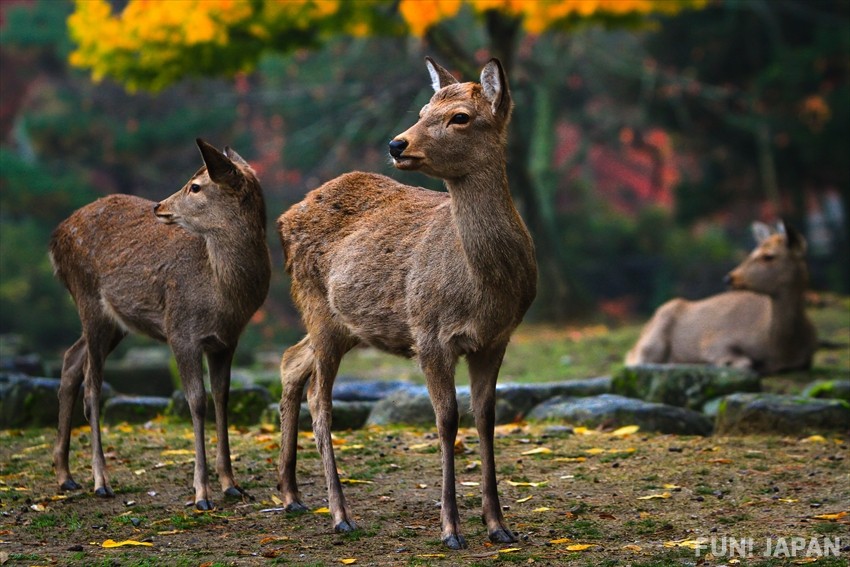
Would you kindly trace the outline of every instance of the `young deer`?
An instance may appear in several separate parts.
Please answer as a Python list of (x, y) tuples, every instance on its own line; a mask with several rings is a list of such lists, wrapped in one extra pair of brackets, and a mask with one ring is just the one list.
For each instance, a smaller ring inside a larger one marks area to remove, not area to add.
[(805, 313), (804, 293), (808, 282), (808, 275), (805, 259), (806, 241), (795, 229), (780, 224), (775, 234), (763, 223), (755, 222), (752, 228), (758, 245), (748, 258), (726, 276), (725, 282), (735, 289), (698, 301), (674, 299), (661, 306), (643, 330), (637, 343), (627, 355), (625, 361), (627, 365), (670, 362), (677, 363), (708, 363), (714, 365), (753, 369), (763, 374), (774, 373), (778, 371), (809, 368), (817, 343), (815, 329)]
[(495, 384), (507, 343), (535, 296), (537, 271), (532, 240), (511, 200), (505, 169), (506, 130), (513, 105), (502, 65), (494, 58), (482, 70), (480, 83), (460, 83), (428, 57), (427, 64), (436, 93), (420, 113), (419, 122), (390, 142), (390, 153), (398, 169), (422, 172), (445, 180), (448, 194), (407, 186), (380, 175), (356, 172), (337, 177), (312, 192), (277, 220), (295, 302), (301, 312), (308, 336), (285, 352), (282, 359), (280, 489), (288, 510), (304, 510), (296, 482), (296, 440), (299, 406), (305, 381), (311, 377), (308, 397), (317, 447), (321, 454), (335, 531), (345, 532), (357, 529), (340, 487), (330, 435), (332, 387), (342, 355), (360, 342), (403, 356), (417, 357), (426, 379), (436, 418), (442, 456), (442, 541), (453, 549), (465, 547), (455, 495), (454, 445), (459, 421), (453, 373), (459, 356), (466, 355), (469, 365), (473, 406), (479, 435), (483, 480), (483, 518), (492, 542), (516, 541), (503, 519), (497, 491), (493, 448)]
[(78, 210), (56, 228), (50, 243), (50, 253), (56, 274), (67, 286), (77, 305), (82, 325), (82, 336), (65, 354), (61, 377), (58, 437), (53, 454), (57, 478), (62, 491), (82, 488), (70, 475), (68, 460), (71, 414), (81, 384), (85, 377), (85, 409), (91, 428), (93, 473), (96, 496), (113, 497), (106, 473), (99, 424), (99, 403), (105, 358), (131, 330), (168, 343), (174, 354), (191, 411), (195, 440), (194, 490), (196, 507), (205, 511), (213, 507), (207, 473), (204, 437), (205, 396), (203, 380), (202, 355), (206, 354), (215, 406), (218, 445), (216, 467), (224, 493), (233, 496), (243, 494), (233, 477), (228, 441), (227, 412), (231, 362), (241, 332), (267, 295), (270, 277), (270, 259), (265, 237), (266, 212), (261, 187), (248, 163), (227, 147), (223, 154), (199, 138), (198, 143), (205, 165), (176, 193), (158, 204), (130, 195), (110, 195)]

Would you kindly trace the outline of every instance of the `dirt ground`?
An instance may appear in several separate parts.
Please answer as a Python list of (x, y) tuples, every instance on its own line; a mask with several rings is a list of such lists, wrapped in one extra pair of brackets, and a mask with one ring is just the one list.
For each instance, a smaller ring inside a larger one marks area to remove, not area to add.
[[(192, 507), (192, 433), (187, 424), (157, 421), (141, 426), (122, 425), (106, 429), (104, 436), (115, 499), (98, 499), (91, 492), (88, 428), (73, 431), (71, 468), (84, 490), (63, 495), (56, 490), (51, 461), (53, 430), (2, 431), (0, 439), (0, 563), (8, 565), (486, 565), (508, 563), (544, 565), (787, 565), (811, 563), (821, 566), (847, 565), (850, 554), (850, 456), (847, 439), (817, 436), (803, 439), (768, 437), (724, 438), (679, 437), (624, 431), (566, 431), (563, 426), (518, 424), (498, 427), (496, 451), (500, 493), (507, 521), (520, 539), (516, 545), (490, 545), (480, 519), (480, 468), (475, 430), (462, 430), (456, 447), (459, 505), (469, 548), (458, 553), (444, 548), (439, 539), (440, 466), (436, 435), (431, 429), (375, 428), (335, 435), (336, 453), (346, 495), (360, 529), (351, 535), (332, 533), (319, 457), (309, 434), (300, 438), (299, 473), (304, 501), (313, 511), (296, 515), (281, 512), (276, 493), (277, 434), (273, 426), (259, 426), (231, 431), (236, 477), (254, 499), (241, 501), (218, 498), (214, 512), (195, 512)], [(148, 544), (104, 547), (106, 541)]]

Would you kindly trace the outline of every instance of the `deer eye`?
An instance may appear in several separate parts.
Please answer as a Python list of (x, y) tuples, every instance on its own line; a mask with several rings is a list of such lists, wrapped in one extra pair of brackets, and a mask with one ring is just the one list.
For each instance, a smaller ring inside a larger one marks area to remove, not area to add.
[(765, 254), (762, 256), (762, 260), (766, 262), (770, 262), (774, 260), (776, 256), (773, 254)]
[(449, 124), (458, 124), (460, 125), (468, 123), (470, 118), (468, 114), (464, 113), (457, 113), (450, 119)]
[(200, 192), (201, 188), (201, 186), (200, 185), (196, 183), (192, 183), (189, 188), (192, 193), (196, 193)]

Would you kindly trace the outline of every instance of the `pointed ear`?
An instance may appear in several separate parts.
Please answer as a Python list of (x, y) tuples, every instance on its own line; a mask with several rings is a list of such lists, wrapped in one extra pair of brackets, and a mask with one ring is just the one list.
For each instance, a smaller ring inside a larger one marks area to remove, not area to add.
[(770, 237), (771, 233), (771, 228), (766, 224), (758, 221), (752, 222), (751, 228), (752, 234), (758, 245), (760, 244), (765, 240)]
[(430, 74), (432, 87), (436, 92), (448, 85), (458, 83), (458, 80), (448, 71), (439, 65), (430, 57), (426, 57), (426, 66)]
[(243, 158), (234, 150), (228, 146), (225, 146), (223, 154), (228, 158), (234, 163), (246, 167), (250, 167), (250, 164)]
[(225, 155), (199, 137), (196, 141), (199, 148), (211, 179), (214, 182), (221, 185), (233, 186), (238, 178), (238, 172), (232, 161)]
[(804, 255), (807, 249), (807, 241), (801, 233), (793, 227), (783, 224), (784, 233), (786, 237), (786, 244), (789, 250)]
[(481, 73), (481, 77), (480, 81), (483, 88), (485, 98), (490, 102), (492, 110), (495, 116), (505, 120), (509, 117), (511, 111), (512, 105), (508, 82), (503, 67), (498, 59), (493, 58), (486, 64)]

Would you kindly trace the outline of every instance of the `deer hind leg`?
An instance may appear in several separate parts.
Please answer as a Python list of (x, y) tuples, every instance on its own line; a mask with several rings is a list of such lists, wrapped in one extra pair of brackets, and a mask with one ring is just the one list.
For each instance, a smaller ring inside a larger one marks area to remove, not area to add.
[(278, 466), (279, 481), (278, 488), (282, 494), (285, 507), (287, 512), (306, 511), (306, 506), (302, 503), (297, 485), (296, 471), (298, 422), (304, 386), (314, 370), (314, 357), (309, 335), (295, 345), (287, 349), (282, 358), (280, 368), (282, 391), (280, 410), (281, 439)]
[(494, 453), (494, 439), (496, 388), (496, 383), (505, 350), (505, 344), (496, 348), (467, 355), (470, 377), (472, 406), (474, 410), (475, 422), (479, 437), (479, 444), (482, 467), (482, 491), (483, 521), (487, 528), (489, 539), (495, 543), (509, 543), (517, 541), (512, 531), (507, 528), (502, 513), (497, 489)]
[(215, 409), (215, 416), (217, 440), (216, 463), (216, 470), (221, 484), (222, 490), (226, 496), (241, 497), (246, 494), (236, 483), (232, 469), (229, 441), (228, 426), (228, 415), (227, 411), (231, 378), (231, 368), (234, 351), (230, 348), (221, 351), (213, 352), (207, 354), (210, 376), (210, 382)]
[(441, 452), (442, 474), (441, 527), (441, 539), (445, 545), (452, 549), (466, 548), (467, 544), (461, 532), (459, 514), (456, 500), (455, 479), (454, 446), (458, 428), (458, 408), (454, 380), (456, 358), (441, 349), (430, 351), (420, 348), (420, 363), (425, 374), (430, 397), (435, 413)]
[(69, 451), (72, 413), (81, 386), (83, 382), (87, 348), (85, 340), (82, 336), (65, 352), (58, 395), (59, 402), (58, 429), (57, 438), (53, 452), (55, 472), (60, 490), (77, 490), (82, 487), (72, 478), (69, 467)]
[(84, 409), (91, 428), (92, 458), (92, 466), (95, 495), (102, 497), (113, 497), (114, 493), (109, 484), (106, 471), (106, 466), (102, 446), (102, 440), (99, 420), (100, 412), (100, 404), (104, 362), (108, 355), (126, 334), (111, 321), (102, 320), (85, 325), (84, 339), (86, 346)]
[(660, 363), (667, 362), (670, 357), (671, 333), (679, 312), (685, 303), (678, 299), (669, 301), (660, 307), (643, 329), (636, 344), (626, 355), (625, 362), (627, 366), (651, 363)]
[(344, 496), (337, 469), (331, 438), (332, 404), (332, 388), (342, 356), (355, 344), (349, 339), (328, 333), (323, 336), (311, 333), (315, 357), (314, 369), (308, 391), (308, 400), (316, 445), (321, 457), (328, 491), (328, 501), (335, 532), (342, 533), (354, 531), (357, 527)]
[(199, 510), (210, 510), (214, 509), (207, 468), (205, 446), (205, 434), (206, 396), (203, 380), (202, 351), (199, 345), (184, 345), (172, 344), (172, 350), (175, 356), (183, 388), (189, 407), (193, 423), (194, 437), (195, 461), (193, 480), (195, 507)]

